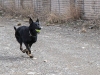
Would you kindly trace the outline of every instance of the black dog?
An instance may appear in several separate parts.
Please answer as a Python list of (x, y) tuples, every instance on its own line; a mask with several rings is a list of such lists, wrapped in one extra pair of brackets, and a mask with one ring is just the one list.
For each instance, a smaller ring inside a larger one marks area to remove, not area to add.
[[(33, 43), (35, 43), (37, 40), (37, 33), (39, 33), (41, 29), (40, 25), (39, 24), (39, 19), (36, 20), (36, 22), (33, 22), (33, 21), (30, 17), (29, 21), (29, 25), (30, 23), (29, 27), (27, 26), (22, 26), (17, 29), (15, 28), (17, 27), (14, 27), (15, 31), (15, 36), (20, 45), (20, 49), (23, 53), (27, 52), (25, 53), (31, 57), (29, 58), (33, 58), (33, 56), (31, 54), (31, 50), (30, 49)], [(23, 51), (22, 44), (23, 42), (26, 47), (25, 51), (24, 49)]]

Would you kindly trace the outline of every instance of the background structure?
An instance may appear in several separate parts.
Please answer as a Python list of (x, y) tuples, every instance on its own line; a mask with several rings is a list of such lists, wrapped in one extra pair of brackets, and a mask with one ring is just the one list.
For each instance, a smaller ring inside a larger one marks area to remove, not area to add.
[(51, 12), (56, 12), (61, 14), (69, 10), (69, 8), (73, 7), (71, 6), (75, 7), (78, 7), (80, 9), (81, 15), (83, 18), (92, 19), (96, 18), (100, 18), (100, 0), (0, 0), (0, 5), (2, 5), (4, 7), (8, 7), (9, 8), (14, 6), (15, 8), (19, 9), (23, 9), (29, 7), (31, 7), (35, 10), (33, 11), (40, 12), (46, 11)]

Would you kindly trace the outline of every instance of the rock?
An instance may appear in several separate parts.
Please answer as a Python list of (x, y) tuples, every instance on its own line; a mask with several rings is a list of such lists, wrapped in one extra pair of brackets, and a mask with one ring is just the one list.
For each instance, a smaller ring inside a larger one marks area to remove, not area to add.
[(85, 27), (83, 27), (81, 31), (82, 33), (86, 33), (87, 32)]
[(35, 60), (38, 58), (33, 58)]
[(24, 22), (29, 22), (29, 19), (25, 18), (27, 19), (23, 19)]
[(26, 74), (31, 75), (35, 75), (37, 73), (35, 72), (29, 72)]
[(21, 23), (18, 23), (17, 26), (21, 26)]
[(47, 60), (44, 60), (44, 62), (47, 62)]
[(82, 47), (82, 49), (85, 49), (85, 47)]

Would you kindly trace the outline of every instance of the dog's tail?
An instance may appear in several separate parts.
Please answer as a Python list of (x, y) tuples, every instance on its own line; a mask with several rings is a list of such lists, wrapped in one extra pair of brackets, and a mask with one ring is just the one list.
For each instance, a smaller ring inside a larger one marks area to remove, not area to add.
[(16, 27), (14, 26), (15, 31), (16, 31)]

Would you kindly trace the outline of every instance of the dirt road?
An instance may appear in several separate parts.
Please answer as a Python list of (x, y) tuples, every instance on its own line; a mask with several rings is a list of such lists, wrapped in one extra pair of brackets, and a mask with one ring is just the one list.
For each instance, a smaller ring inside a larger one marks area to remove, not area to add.
[[(100, 75), (100, 31), (98, 30), (96, 31), (92, 30), (88, 30), (87, 33), (81, 33), (80, 34), (79, 29), (75, 29), (67, 26), (62, 27), (56, 26), (46, 26), (42, 25), (43, 29), (42, 27), (41, 33), (38, 36), (38, 41), (34, 44), (33, 45), (31, 51), (32, 49), (32, 55), (33, 53), (34, 57), (33, 59), (30, 59), (27, 55), (22, 53), (19, 49), (19, 45), (16, 40), (14, 35), (14, 31), (13, 26), (17, 24), (18, 23), (14, 20), (6, 20), (2, 18), (0, 18), (0, 75)], [(22, 22), (22, 24), (27, 24), (26, 22)]]

